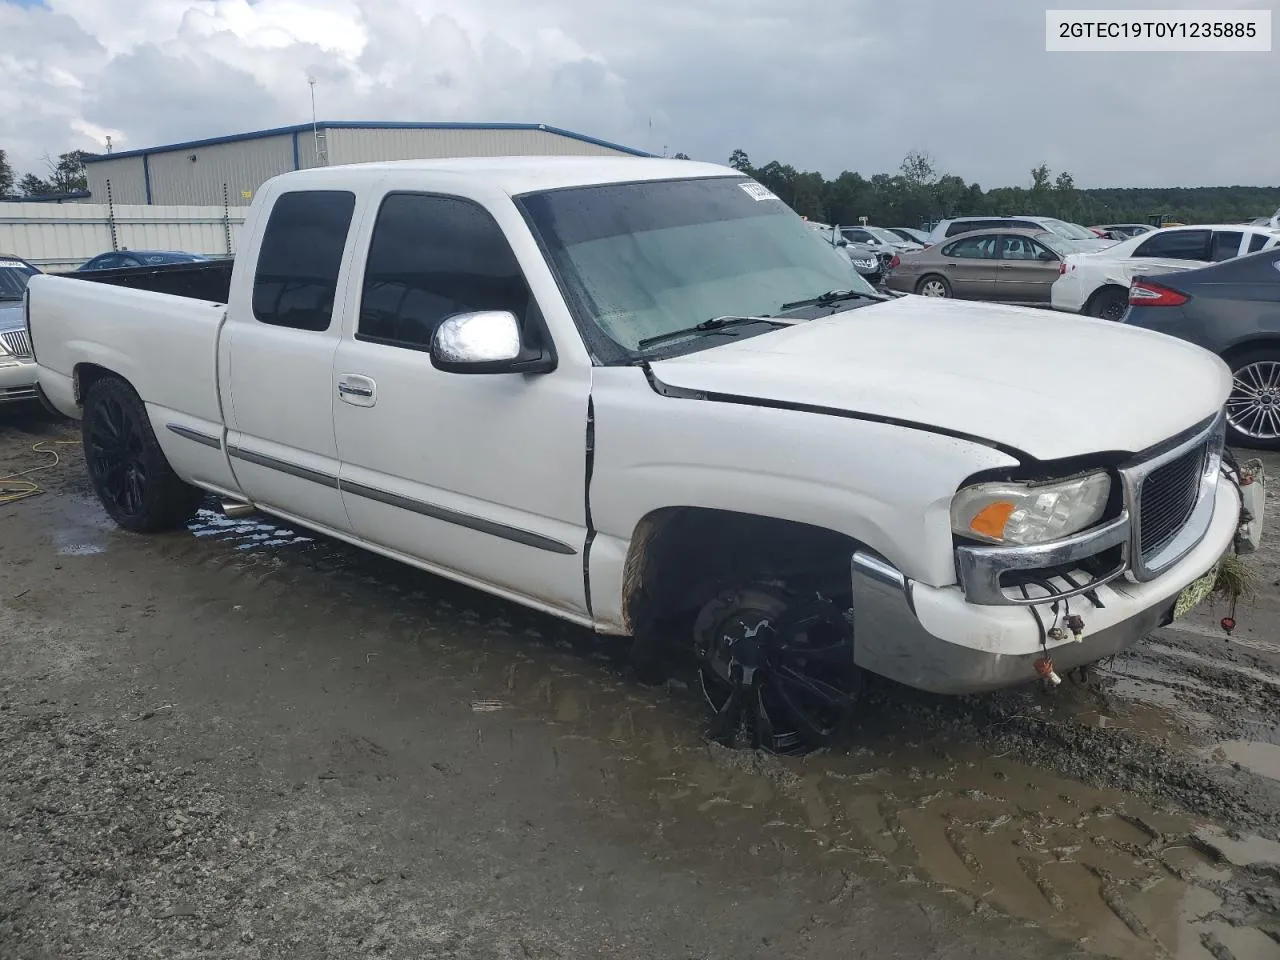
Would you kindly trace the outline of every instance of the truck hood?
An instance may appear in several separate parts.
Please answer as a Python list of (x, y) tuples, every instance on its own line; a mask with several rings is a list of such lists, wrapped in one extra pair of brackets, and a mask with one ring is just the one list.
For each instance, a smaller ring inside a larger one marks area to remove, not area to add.
[(21, 329), (25, 328), (25, 318), (22, 301), (14, 301), (0, 300), (0, 333)]
[(1113, 451), (1138, 452), (1186, 430), (1222, 409), (1231, 388), (1230, 369), (1214, 355), (1181, 340), (1110, 322), (1034, 309), (909, 295), (651, 364), (656, 379), (671, 387), (776, 405), (822, 408), (874, 419), (906, 422), (942, 432), (977, 437), (1043, 461)]

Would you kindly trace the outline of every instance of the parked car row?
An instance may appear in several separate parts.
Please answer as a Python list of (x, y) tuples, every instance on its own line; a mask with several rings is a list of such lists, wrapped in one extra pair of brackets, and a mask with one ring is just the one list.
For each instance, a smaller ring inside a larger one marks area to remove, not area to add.
[(1202, 225), (1167, 228), (1142, 233), (1099, 252), (1068, 256), (1063, 264), (1063, 273), (1052, 286), (1051, 303), (1055, 309), (1084, 314), (1117, 321), (1127, 310), (1130, 282), (1135, 275), (1191, 269), (1210, 263), (1220, 262), (1276, 246), (1280, 241), (1280, 229), (1269, 227), (1243, 227), (1239, 225)]

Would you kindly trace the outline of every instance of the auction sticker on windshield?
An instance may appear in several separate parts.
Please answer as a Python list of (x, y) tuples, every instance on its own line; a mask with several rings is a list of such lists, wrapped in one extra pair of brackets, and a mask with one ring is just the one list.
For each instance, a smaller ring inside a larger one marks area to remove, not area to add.
[(749, 181), (738, 184), (744, 191), (756, 201), (769, 200), (778, 200), (777, 196), (762, 185), (758, 183)]
[(26, 269), (26, 265), (20, 261), (0, 259), (0, 268)]

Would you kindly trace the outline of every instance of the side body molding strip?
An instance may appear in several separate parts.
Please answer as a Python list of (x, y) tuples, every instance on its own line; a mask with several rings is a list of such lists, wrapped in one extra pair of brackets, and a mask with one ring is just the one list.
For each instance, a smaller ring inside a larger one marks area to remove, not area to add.
[(228, 452), (231, 457), (361, 497), (545, 551), (563, 555), (574, 555), (578, 552), (573, 546), (539, 534), (378, 489), (350, 481), (340, 481), (338, 477), (244, 449), (234, 445), (228, 445)]

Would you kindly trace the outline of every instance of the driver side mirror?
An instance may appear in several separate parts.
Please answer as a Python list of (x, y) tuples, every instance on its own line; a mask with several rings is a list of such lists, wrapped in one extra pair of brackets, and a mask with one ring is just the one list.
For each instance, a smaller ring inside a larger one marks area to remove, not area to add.
[(836, 247), (846, 247), (849, 245), (849, 241), (842, 238), (836, 241)]
[(453, 315), (442, 321), (433, 334), (430, 346), (430, 356), (433, 366), (442, 371), (456, 373), (532, 373), (547, 372), (555, 368), (555, 357), (537, 346), (531, 347), (524, 342), (519, 321), (513, 313), (506, 311), (480, 311)]

